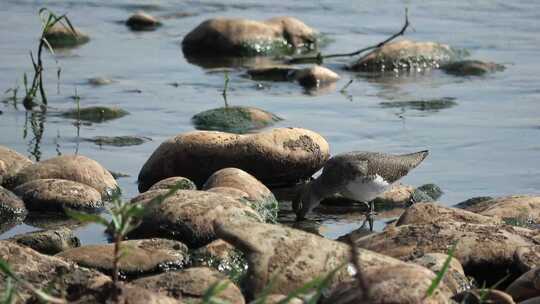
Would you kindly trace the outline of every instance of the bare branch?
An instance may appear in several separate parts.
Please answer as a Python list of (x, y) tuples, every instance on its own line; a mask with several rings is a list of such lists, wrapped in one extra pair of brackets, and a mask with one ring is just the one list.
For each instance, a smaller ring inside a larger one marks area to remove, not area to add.
[(400, 36), (404, 35), (407, 29), (410, 25), (408, 17), (408, 10), (406, 7), (405, 12), (405, 21), (400, 31), (394, 34), (385, 40), (375, 45), (369, 46), (350, 53), (339, 53), (335, 54), (323, 55), (319, 53), (315, 56), (307, 57), (303, 57), (293, 58), (288, 61), (288, 63), (311, 63), (315, 62), (318, 63), (322, 63), (324, 59), (342, 57), (350, 57), (358, 55), (371, 50), (379, 48), (390, 42)]

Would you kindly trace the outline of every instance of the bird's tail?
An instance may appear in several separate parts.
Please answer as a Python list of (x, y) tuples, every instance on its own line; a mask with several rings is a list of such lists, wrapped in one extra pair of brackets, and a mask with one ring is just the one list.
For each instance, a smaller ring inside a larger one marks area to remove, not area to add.
[(429, 155), (429, 151), (428, 150), (425, 150), (416, 152), (413, 153), (400, 155), (405, 159), (405, 161), (410, 168), (411, 169), (416, 167)]

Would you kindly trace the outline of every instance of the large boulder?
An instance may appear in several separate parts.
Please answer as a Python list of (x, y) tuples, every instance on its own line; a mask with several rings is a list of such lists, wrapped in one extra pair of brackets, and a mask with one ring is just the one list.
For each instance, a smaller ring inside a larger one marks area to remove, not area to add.
[[(447, 271), (443, 277), (443, 281), (445, 284), (452, 292), (454, 294), (464, 291), (470, 288), (471, 284), (465, 274), (464, 270), (462, 266), (458, 260), (452, 257), (449, 264)], [(431, 270), (435, 273), (440, 273), (442, 270), (446, 261), (448, 258), (448, 254), (436, 253), (428, 253), (420, 257), (415, 259), (410, 262), (423, 266)]]
[(520, 195), (513, 195), (504, 197), (496, 198), (489, 200), (480, 201), (474, 204), (469, 205), (464, 209), (486, 216), (495, 217), (501, 219), (510, 224), (522, 226), (526, 226), (534, 224), (540, 224), (540, 196)]
[(250, 206), (254, 209), (268, 222), (276, 222), (278, 214), (279, 208), (278, 202), (272, 192), (263, 184), (250, 174), (240, 169), (234, 168), (226, 168), (218, 171), (211, 175), (203, 186), (202, 190), (209, 190), (213, 188), (220, 187), (237, 189), (247, 194), (246, 198)]
[(6, 147), (0, 145), (0, 185), (3, 185), (3, 183), (13, 176), (20, 170), (24, 167), (33, 163), (31, 160), (17, 152)]
[(81, 246), (79, 238), (74, 235), (72, 230), (65, 228), (60, 228), (55, 230), (45, 230), (37, 231), (16, 235), (8, 239), (9, 240), (31, 248), (43, 254), (53, 255), (65, 250)]
[[(333, 272), (330, 282), (329, 287), (352, 280), (351, 269), (345, 266), (351, 259), (351, 250), (349, 245), (320, 237), (313, 234), (279, 225), (240, 221), (231, 221), (224, 223), (216, 222), (214, 228), (218, 236), (241, 250), (246, 256), (249, 265), (247, 274), (245, 278), (246, 290), (250, 296), (258, 296), (263, 292), (283, 294), (288, 294), (317, 277), (326, 276)], [(421, 286), (420, 292), (425, 292), (431, 280), (435, 275), (430, 271), (420, 266), (407, 264), (393, 258), (363, 249), (358, 249), (356, 260), (364, 272), (369, 273), (368, 280), (376, 280), (381, 271), (394, 274), (395, 285), (405, 287), (409, 284)], [(398, 271), (393, 271), (402, 267), (414, 268), (421, 274), (416, 276), (403, 275)], [(443, 294), (450, 294), (449, 290), (442, 283), (441, 288)]]
[(381, 233), (369, 235), (359, 239), (355, 242), (360, 247), (407, 261), (427, 253), (439, 253), (446, 254), (453, 244), (458, 243), (453, 256), (463, 265), (467, 274), (472, 276), (480, 282), (484, 281), (493, 284), (506, 275), (508, 270), (513, 276), (521, 274), (514, 268), (513, 257), (516, 248), (533, 244), (534, 231), (528, 229), (499, 224), (474, 224), (450, 221), (436, 223), (403, 225), (395, 227), (390, 227)]
[(288, 17), (276, 17), (263, 21), (259, 21), (237, 18), (216, 18), (207, 20), (203, 22), (185, 36), (182, 42), (183, 51), (186, 56), (249, 56), (290, 54), (296, 51), (311, 49), (316, 41), (317, 37), (317, 32), (296, 18)]
[(229, 107), (223, 107), (204, 111), (193, 116), (192, 121), (196, 129), (201, 130), (213, 130), (242, 134), (254, 130), (259, 129), (273, 125), (276, 122), (282, 120), (281, 118), (267, 111), (253, 107), (237, 106), (233, 106)]
[(152, 185), (158, 181), (171, 176), (183, 176), (192, 180), (198, 185), (202, 185), (208, 178), (212, 174), (218, 170), (229, 167), (239, 168), (251, 174), (265, 184), (271, 186), (293, 184), (310, 176), (322, 167), (329, 157), (329, 145), (323, 137), (313, 131), (297, 128), (277, 128), (265, 132), (254, 134), (239, 135), (221, 132), (205, 131), (197, 131), (181, 134), (169, 139), (161, 144), (153, 153), (141, 169), (138, 179), (140, 192), (144, 192)]
[(97, 190), (103, 197), (107, 197), (113, 192), (117, 191), (118, 185), (116, 181), (109, 171), (107, 170), (96, 161), (81, 155), (62, 155), (30, 165), (26, 166), (15, 175), (10, 181), (9, 185), (11, 189), (28, 182), (39, 179), (61, 179), (68, 180), (85, 184)]
[(356, 71), (367, 71), (371, 72), (421, 70), (434, 68), (438, 68), (440, 65), (449, 63), (458, 60), (461, 56), (459, 52), (447, 45), (433, 42), (416, 42), (408, 40), (400, 40), (402, 41), (392, 42), (376, 49), (365, 56), (362, 57), (356, 62), (349, 67)]
[(239, 288), (224, 275), (217, 271), (204, 267), (196, 267), (179, 271), (175, 271), (138, 279), (132, 282), (133, 285), (178, 299), (190, 303), (200, 303), (207, 290), (216, 284), (223, 284), (224, 289), (215, 295), (214, 298), (231, 304), (244, 304), (245, 300)]
[(450, 221), (478, 224), (499, 224), (502, 222), (495, 218), (485, 216), (461, 209), (445, 207), (436, 203), (417, 203), (406, 209), (395, 224), (398, 226), (413, 224), (432, 224)]
[[(81, 287), (99, 287), (111, 280), (106, 276), (97, 271), (77, 266), (76, 264), (65, 261), (56, 257), (52, 257), (41, 254), (28, 247), (9, 241), (0, 241), (0, 259), (4, 260), (18, 277), (22, 278), (36, 288), (47, 290), (48, 293), (54, 296), (67, 296), (68, 299), (77, 294)], [(0, 294), (4, 294), (6, 283), (6, 275), (0, 271)], [(27, 289), (21, 288), (17, 290), (23, 301), (30, 298), (31, 294)]]
[(540, 266), (540, 242), (538, 245), (534, 245), (522, 247), (517, 248), (514, 255), (514, 261), (516, 266), (520, 271), (524, 273), (532, 269)]
[(131, 203), (139, 203), (146, 206), (147, 211), (143, 216), (141, 225), (133, 231), (132, 235), (142, 237), (156, 236), (176, 239), (183, 242), (191, 247), (200, 247), (216, 239), (212, 222), (217, 219), (225, 221), (233, 219), (243, 218), (258, 222), (263, 220), (259, 214), (248, 205), (238, 200), (211, 192), (191, 190), (179, 190), (159, 203), (153, 203), (157, 196), (166, 194), (168, 190), (153, 190), (142, 194), (132, 199)]
[(26, 216), (28, 212), (23, 201), (12, 192), (0, 186), (0, 224), (9, 221), (22, 221)]
[(15, 188), (14, 192), (23, 199), (28, 210), (32, 211), (63, 212), (66, 208), (87, 211), (95, 211), (104, 207), (104, 203), (99, 192), (95, 189), (85, 184), (73, 181), (53, 178), (54, 179), (39, 179), (31, 180)]
[[(119, 263), (119, 271), (122, 276), (126, 276), (131, 278), (143, 275), (158, 273), (181, 268), (186, 264), (188, 259), (187, 248), (184, 244), (176, 241), (163, 239), (146, 239), (144, 240), (130, 240), (121, 242), (121, 248), (125, 253)], [(113, 271), (114, 248), (115, 244), (105, 244), (103, 245), (87, 245), (76, 248), (66, 250), (56, 255), (56, 256), (76, 263), (81, 266), (96, 269), (111, 275)]]

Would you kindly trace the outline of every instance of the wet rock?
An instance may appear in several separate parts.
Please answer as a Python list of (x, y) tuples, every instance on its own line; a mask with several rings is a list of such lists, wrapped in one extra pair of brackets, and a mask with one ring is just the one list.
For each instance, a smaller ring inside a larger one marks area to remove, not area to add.
[(505, 291), (516, 301), (523, 301), (531, 298), (540, 297), (540, 267), (536, 267), (538, 268), (532, 269), (521, 276), (516, 280), (509, 285)]
[(110, 283), (105, 284), (96, 288), (90, 288), (83, 286), (81, 291), (78, 296), (71, 297), (69, 300), (74, 303), (81, 304), (106, 303), (115, 304), (182, 304), (183, 302), (152, 291), (141, 288), (132, 284), (121, 282), (115, 286), (114, 284)]
[[(36, 288), (46, 290), (50, 294), (57, 297), (67, 295), (68, 298), (74, 295), (82, 286), (97, 287), (102, 285), (110, 281), (108, 277), (94, 270), (87, 269), (65, 261), (56, 257), (47, 256), (39, 253), (30, 248), (8, 241), (0, 241), (0, 259), (6, 261), (13, 272), (18, 276), (23, 278)], [(6, 283), (6, 276), (0, 271), (0, 294), (4, 294)], [(23, 301), (30, 298), (30, 294), (28, 290), (24, 288), (19, 288), (18, 291)]]
[(277, 217), (279, 209), (278, 203), (272, 192), (267, 187), (254, 177), (248, 173), (240, 169), (234, 168), (226, 168), (218, 171), (211, 175), (202, 188), (204, 190), (208, 190), (217, 187), (223, 187), (237, 189), (247, 194), (247, 200), (250, 206), (260, 214), (266, 222), (277, 222)]
[(224, 221), (241, 218), (256, 221), (262, 221), (260, 215), (248, 205), (229, 197), (205, 191), (187, 190), (179, 190), (158, 204), (149, 204), (156, 196), (165, 194), (168, 190), (153, 190), (142, 194), (132, 199), (132, 203), (139, 203), (147, 206), (147, 212), (144, 214), (141, 225), (131, 234), (139, 236), (157, 236), (176, 239), (183, 242), (191, 247), (200, 247), (216, 239), (215, 233), (212, 224), (214, 220), (219, 219)]
[(82, 223), (70, 217), (64, 213), (54, 212), (32, 212), (24, 219), (24, 223), (31, 226), (46, 230), (54, 230), (66, 228), (70, 229), (74, 229), (88, 224), (89, 223)]
[(497, 303), (498, 304), (515, 304), (515, 303), (511, 296), (504, 292), (499, 290), (493, 289), (485, 289), (481, 290), (477, 289), (470, 290), (464, 291), (451, 298), (458, 303), (467, 304)]
[(493, 199), (493, 197), (487, 196), (482, 196), (478, 197), (474, 197), (466, 200), (455, 205), (455, 207), (459, 208), (466, 209), (470, 207), (474, 206), (485, 201), (488, 201)]
[(163, 24), (155, 17), (144, 12), (139, 11), (130, 16), (126, 22), (126, 24), (131, 30), (136, 31), (151, 31), (156, 29)]
[(296, 51), (311, 50), (317, 38), (317, 32), (299, 20), (291, 17), (276, 17), (263, 21), (258, 21), (245, 19), (217, 18), (206, 20), (186, 35), (182, 42), (183, 51), (186, 56), (250, 56), (291, 54)]
[(431, 200), (436, 200), (440, 198), (444, 192), (443, 192), (441, 188), (435, 184), (425, 184), (420, 186), (416, 189), (422, 191), (428, 195), (433, 199)]
[(149, 190), (170, 189), (177, 186), (184, 190), (197, 190), (196, 186), (192, 181), (187, 178), (178, 176), (174, 176), (176, 177), (172, 177), (164, 179), (156, 183), (149, 188)]
[[(275, 304), (282, 303), (281, 301), (285, 300), (287, 297), (286, 295), (276, 294), (271, 294), (267, 296), (265, 304)], [(302, 304), (305, 302), (304, 301), (298, 298), (295, 297), (289, 300), (288, 300), (287, 304)]]
[(393, 42), (386, 44), (361, 58), (350, 67), (352, 70), (359, 71), (375, 72), (392, 71), (410, 71), (408, 70), (421, 71), (427, 69), (437, 68), (440, 66), (460, 59), (464, 55), (447, 45), (433, 42), (416, 42), (408, 40), (400, 40), (402, 41)]
[(276, 66), (256, 67), (248, 70), (248, 74), (253, 80), (264, 81), (296, 81), (301, 85), (307, 88), (324, 86), (335, 82), (340, 79), (339, 75), (328, 68), (316, 65), (311, 67), (302, 69), (290, 66), (280, 65), (274, 65)]
[(396, 226), (399, 226), (413, 224), (433, 224), (451, 221), (475, 224), (499, 224), (502, 222), (495, 218), (485, 216), (461, 209), (445, 207), (435, 203), (417, 203), (406, 209), (396, 223)]
[(65, 250), (81, 246), (80, 245), (80, 240), (74, 235), (72, 230), (65, 228), (54, 230), (42, 230), (13, 236), (9, 240), (28, 247), (32, 248), (32, 249), (44, 254), (53, 255)]
[(532, 226), (535, 224), (540, 224), (540, 196), (518, 195), (502, 197), (484, 201), (466, 207), (464, 209), (487, 216), (495, 217), (499, 218), (512, 225), (525, 227)]
[(118, 184), (112, 175), (96, 161), (81, 155), (62, 155), (24, 167), (12, 180), (10, 184), (11, 189), (28, 182), (39, 179), (62, 179), (81, 183), (89, 186), (97, 190), (104, 198), (114, 192), (118, 191)]
[(431, 271), (423, 267), (412, 264), (402, 264), (404, 265), (378, 266), (364, 269), (363, 274), (368, 287), (368, 297), (366, 301), (365, 297), (364, 290), (360, 287), (357, 280), (347, 282), (339, 284), (330, 292), (330, 296), (322, 302), (324, 304), (341, 303), (345, 304), (366, 303), (431, 303), (435, 304), (444, 303), (451, 303), (449, 298), (451, 294), (447, 287), (442, 283), (431, 297), (425, 297), (426, 292), (435, 278), (435, 274)]
[(151, 141), (151, 138), (140, 136), (97, 136), (90, 139), (86, 139), (86, 141), (92, 142), (100, 146), (114, 146), (119, 147), (139, 145)]
[(56, 23), (55, 25), (48, 29), (44, 36), (53, 48), (65, 48), (72, 47), (80, 45), (87, 43), (90, 39), (88, 35), (75, 28), (73, 30), (68, 26), (66, 26), (60, 23)]
[(533, 245), (531, 246), (521, 247), (517, 248), (514, 254), (514, 261), (517, 267), (520, 271), (524, 273), (532, 269), (540, 266), (540, 245)]
[(95, 189), (87, 185), (77, 182), (61, 179), (35, 179), (16, 187), (13, 191), (24, 201), (27, 208), (31, 211), (64, 212), (65, 208), (72, 209), (90, 211), (95, 211), (104, 207), (104, 203), (99, 192)]
[(247, 270), (247, 262), (242, 252), (238, 250), (230, 244), (220, 239), (218, 239), (206, 245), (191, 252), (190, 257), (191, 265), (197, 267), (210, 267), (226, 274), (230, 278), (236, 281), (242, 278), (245, 274)]
[(18, 219), (20, 221), (24, 220), (27, 214), (28, 213), (23, 201), (10, 191), (0, 186), (0, 222), (2, 222), (10, 220), (14, 220)]
[(15, 151), (3, 146), (0, 146), (0, 186), (24, 167), (33, 163), (31, 160)]
[(451, 221), (446, 221), (441, 223), (419, 224), (414, 224), (390, 227), (381, 233), (366, 236), (356, 241), (357, 246), (404, 260), (410, 260), (427, 253), (439, 253), (446, 254), (451, 246), (457, 241), (457, 245), (454, 256), (464, 267), (466, 273), (474, 277), (477, 282), (487, 282), (486, 286), (491, 286), (502, 278), (507, 276), (507, 270), (513, 275), (519, 274), (513, 266), (513, 255), (517, 247), (532, 245), (534, 234), (532, 230), (507, 225), (481, 224), (474, 224)]
[(417, 100), (409, 101), (402, 101), (382, 102), (380, 103), (381, 107), (386, 108), (398, 108), (415, 110), (420, 111), (425, 111), (436, 112), (445, 109), (450, 108), (457, 105), (454, 98), (444, 97), (446, 98), (436, 99)]
[(320, 169), (329, 157), (329, 146), (325, 139), (316, 133), (305, 129), (295, 128), (277, 128), (262, 133), (241, 135), (220, 132), (198, 131), (181, 134), (167, 140), (156, 149), (144, 165), (139, 174), (139, 191), (144, 192), (153, 184), (162, 179), (173, 176), (184, 176), (192, 180), (198, 185), (202, 185), (208, 178), (212, 174), (218, 170), (229, 167), (239, 168), (251, 174), (266, 185), (271, 186), (294, 184), (299, 180), (307, 178)]
[(92, 107), (88, 107), (77, 109), (75, 109), (62, 113), (63, 118), (64, 117), (86, 121), (98, 123), (120, 118), (129, 114), (130, 113), (126, 111), (117, 107), (94, 106)]
[(318, 87), (330, 84), (335, 82), (339, 80), (340, 78), (338, 74), (327, 68), (320, 66), (312, 66), (312, 67), (299, 70), (294, 73), (294, 79), (301, 85), (305, 87)]
[(96, 86), (100, 86), (112, 84), (114, 82), (112, 79), (103, 77), (96, 77), (88, 79), (88, 83), (91, 85)]
[[(464, 291), (470, 288), (470, 283), (464, 272), (463, 268), (458, 259), (452, 258), (448, 269), (443, 278), (443, 281), (445, 284), (451, 291), (454, 294)], [(443, 266), (449, 255), (438, 253), (428, 253), (423, 256), (415, 259), (410, 262), (423, 266), (431, 270), (435, 273), (439, 273), (443, 268)]]
[(252, 130), (259, 129), (272, 125), (276, 122), (282, 120), (281, 118), (269, 112), (253, 107), (234, 106), (232, 107), (225, 107), (208, 110), (200, 113), (192, 117), (192, 121), (196, 129), (201, 130), (213, 130), (237, 133), (245, 133)]
[(491, 62), (487, 62), (476, 60), (460, 60), (462, 61), (453, 62), (442, 65), (441, 68), (443, 70), (447, 73), (457, 76), (480, 76), (485, 74), (494, 72), (498, 71), (502, 71), (506, 68), (502, 65)]
[(175, 271), (153, 276), (138, 279), (132, 282), (136, 286), (175, 298), (187, 302), (201, 303), (205, 292), (215, 284), (225, 284), (225, 288), (215, 296), (216, 300), (220, 300), (227, 303), (244, 304), (245, 300), (239, 288), (225, 276), (219, 272), (205, 267), (197, 267), (179, 271)]
[[(122, 242), (122, 248), (126, 253), (119, 262), (119, 272), (123, 275), (131, 278), (148, 274), (164, 272), (171, 270), (182, 268), (188, 259), (187, 248), (184, 244), (176, 241), (163, 239), (146, 239), (142, 240), (130, 240)], [(103, 245), (88, 245), (63, 251), (55, 256), (77, 263), (81, 266), (99, 270), (112, 275), (114, 254), (114, 244), (107, 244)]]
[[(332, 271), (337, 270), (332, 280), (331, 285), (351, 279), (349, 271), (346, 267), (338, 268), (345, 262), (349, 261), (350, 249), (348, 245), (320, 237), (313, 234), (279, 225), (240, 221), (216, 222), (214, 226), (217, 236), (233, 245), (244, 253), (248, 261), (249, 267), (244, 283), (249, 297), (259, 295), (272, 281), (270, 293), (288, 294), (316, 277), (325, 275)], [(403, 265), (404, 263), (392, 258), (366, 250), (360, 249), (358, 260), (363, 269), (374, 267), (398, 265)]]
[(411, 200), (411, 196), (415, 189), (411, 186), (405, 185), (400, 183), (396, 183), (389, 189), (374, 199), (375, 204), (378, 210), (385, 209), (391, 209), (395, 208), (404, 207), (408, 205)]

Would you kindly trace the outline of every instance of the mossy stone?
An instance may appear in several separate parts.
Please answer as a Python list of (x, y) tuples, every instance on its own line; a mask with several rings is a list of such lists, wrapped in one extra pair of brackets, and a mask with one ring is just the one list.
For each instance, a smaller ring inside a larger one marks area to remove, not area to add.
[(93, 122), (97, 123), (119, 118), (129, 114), (130, 113), (126, 111), (117, 107), (92, 106), (94, 107), (89, 107), (71, 110), (62, 114), (62, 116), (69, 118), (76, 119)]
[(282, 119), (275, 115), (266, 111), (252, 107), (233, 106), (235, 107), (225, 107), (208, 110), (195, 115), (192, 120), (196, 128), (200, 130), (215, 130), (236, 133), (245, 133), (251, 130), (263, 128), (269, 126)]
[(442, 196), (443, 192), (441, 188), (435, 184), (431, 183), (430, 184), (426, 184), (419, 186), (416, 190), (422, 191), (425, 193), (434, 200), (436, 200), (440, 198)]

